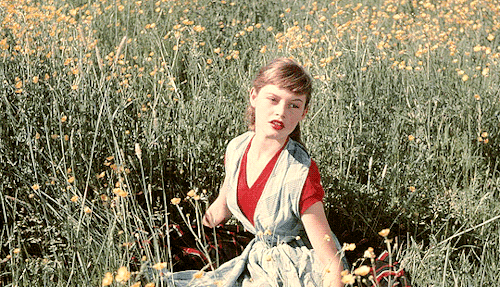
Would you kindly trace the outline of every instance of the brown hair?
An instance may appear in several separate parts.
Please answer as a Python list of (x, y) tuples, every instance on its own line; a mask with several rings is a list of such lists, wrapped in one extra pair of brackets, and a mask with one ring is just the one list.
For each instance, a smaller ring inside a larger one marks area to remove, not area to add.
[[(304, 109), (307, 109), (312, 95), (312, 80), (310, 76), (303, 67), (293, 60), (288, 58), (277, 58), (259, 70), (253, 82), (253, 87), (256, 93), (259, 93), (260, 89), (267, 85), (274, 85), (298, 95), (306, 95), (306, 100)], [(249, 130), (255, 131), (255, 109), (250, 105), (247, 106), (246, 116)], [(301, 139), (300, 125), (298, 123), (294, 131), (290, 134), (290, 138), (304, 145)]]

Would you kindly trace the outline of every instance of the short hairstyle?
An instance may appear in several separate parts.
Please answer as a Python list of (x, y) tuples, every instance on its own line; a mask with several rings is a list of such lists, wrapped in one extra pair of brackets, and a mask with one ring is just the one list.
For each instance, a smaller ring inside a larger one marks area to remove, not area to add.
[[(294, 60), (287, 58), (276, 58), (268, 64), (260, 69), (253, 81), (253, 88), (257, 94), (265, 85), (275, 85), (282, 89), (287, 90), (297, 95), (306, 95), (305, 110), (308, 106), (312, 95), (312, 79), (305, 69)], [(249, 130), (255, 130), (255, 110), (250, 104), (247, 109), (246, 116)], [(300, 138), (300, 127), (298, 123), (296, 128), (290, 135), (291, 138), (300, 143), (303, 144)]]

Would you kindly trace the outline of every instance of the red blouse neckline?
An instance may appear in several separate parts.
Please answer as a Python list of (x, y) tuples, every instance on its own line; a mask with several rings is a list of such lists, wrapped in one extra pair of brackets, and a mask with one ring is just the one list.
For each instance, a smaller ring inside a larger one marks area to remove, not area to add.
[(269, 178), (282, 151), (288, 142), (288, 140), (270, 160), (250, 188), (248, 185), (247, 180), (247, 155), (251, 145), (252, 139), (248, 145), (243, 155), (241, 162), (238, 180), (238, 206), (242, 212), (253, 225), (254, 223), (253, 219), (256, 207), (264, 189), (266, 183)]

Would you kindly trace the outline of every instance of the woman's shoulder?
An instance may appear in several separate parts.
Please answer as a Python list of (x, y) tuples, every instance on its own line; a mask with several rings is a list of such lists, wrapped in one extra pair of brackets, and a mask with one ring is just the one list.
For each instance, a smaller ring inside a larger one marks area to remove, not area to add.
[(240, 149), (244, 148), (251, 139), (254, 133), (251, 131), (249, 131), (237, 136), (231, 140), (229, 142), (226, 148), (226, 158), (228, 155), (228, 153), (231, 154), (235, 152)]
[(298, 142), (293, 140), (294, 139), (290, 139), (288, 144), (287, 145), (287, 149), (294, 159), (308, 167), (311, 165), (311, 158), (305, 147)]
[(231, 146), (238, 145), (248, 140), (253, 136), (254, 132), (250, 131), (248, 131), (235, 137), (229, 141), (228, 146), (228, 147)]

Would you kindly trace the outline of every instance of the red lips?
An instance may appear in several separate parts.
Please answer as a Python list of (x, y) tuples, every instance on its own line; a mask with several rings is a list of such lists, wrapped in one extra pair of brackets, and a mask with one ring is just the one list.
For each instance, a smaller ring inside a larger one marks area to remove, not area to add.
[(284, 123), (278, 120), (274, 120), (270, 122), (273, 128), (273, 129), (278, 130), (280, 130), (284, 128)]

